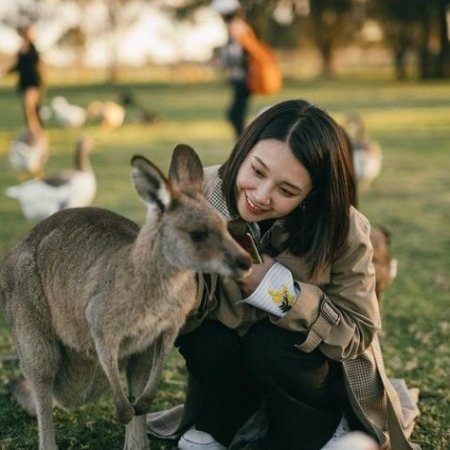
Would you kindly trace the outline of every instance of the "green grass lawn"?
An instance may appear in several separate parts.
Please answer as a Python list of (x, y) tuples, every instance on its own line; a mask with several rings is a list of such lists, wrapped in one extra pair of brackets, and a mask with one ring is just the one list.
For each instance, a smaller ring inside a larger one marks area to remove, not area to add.
[[(421, 416), (413, 438), (425, 449), (449, 449), (449, 422), (450, 235), (450, 84), (435, 82), (416, 84), (364, 79), (353, 81), (290, 81), (279, 96), (254, 98), (250, 114), (253, 118), (262, 107), (289, 98), (305, 98), (324, 107), (340, 121), (347, 112), (356, 111), (364, 117), (370, 136), (381, 144), (384, 154), (383, 171), (369, 191), (360, 197), (360, 208), (372, 222), (386, 226), (392, 234), (393, 252), (399, 263), (398, 277), (385, 294), (383, 306), (384, 334), (382, 344), (389, 376), (407, 379), (408, 385), (419, 387)], [(50, 159), (46, 169), (48, 173), (71, 166), (74, 143), (81, 134), (90, 135), (97, 143), (90, 157), (98, 179), (98, 190), (94, 205), (112, 209), (142, 224), (145, 212), (130, 183), (130, 159), (133, 154), (142, 153), (166, 171), (173, 146), (181, 142), (189, 144), (198, 151), (205, 165), (219, 163), (227, 156), (233, 144), (231, 130), (223, 118), (229, 92), (221, 83), (211, 83), (206, 85), (158, 84), (132, 86), (140, 102), (163, 117), (163, 121), (154, 125), (137, 124), (130, 113), (123, 128), (109, 132), (102, 131), (94, 122), (78, 130), (64, 130), (52, 119), (47, 125)], [(55, 410), (57, 440), (61, 449), (121, 449), (124, 428), (114, 423), (111, 398), (107, 396), (101, 401), (70, 412)], [(16, 177), (10, 168), (7, 157), (9, 142), (21, 127), (22, 119), (18, 98), (13, 90), (4, 88), (0, 93), (0, 257), (34, 225), (23, 219), (17, 203), (3, 195), (4, 188), (16, 183)], [(7, 380), (20, 373), (15, 362), (2, 362), (0, 366), (0, 449), (37, 449), (37, 430), (35, 420), (27, 417), (13, 402), (6, 389)], [(185, 373), (182, 361), (174, 351), (163, 374), (154, 409), (171, 406), (182, 401)], [(117, 99), (117, 89), (101, 85), (86, 85), (81, 87), (49, 88), (45, 96), (65, 95), (71, 102), (84, 106), (93, 99)], [(14, 348), (6, 326), (0, 314), (0, 355), (12, 354)], [(155, 440), (152, 448), (173, 449), (175, 444)]]

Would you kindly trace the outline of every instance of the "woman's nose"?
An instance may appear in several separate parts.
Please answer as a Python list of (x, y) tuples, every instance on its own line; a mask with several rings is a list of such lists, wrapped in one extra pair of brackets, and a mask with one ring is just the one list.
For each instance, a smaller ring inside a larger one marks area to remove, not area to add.
[(259, 186), (256, 192), (255, 198), (257, 202), (261, 205), (265, 206), (270, 205), (271, 201), (271, 191), (270, 186), (269, 186), (265, 184)]

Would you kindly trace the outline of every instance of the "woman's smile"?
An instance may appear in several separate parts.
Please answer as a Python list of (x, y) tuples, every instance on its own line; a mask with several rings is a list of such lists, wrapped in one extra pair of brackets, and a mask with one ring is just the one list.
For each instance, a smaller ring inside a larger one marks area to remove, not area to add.
[(247, 202), (246, 205), (247, 207), (252, 213), (257, 214), (264, 212), (266, 212), (270, 210), (269, 208), (264, 208), (255, 204), (247, 195), (245, 197)]

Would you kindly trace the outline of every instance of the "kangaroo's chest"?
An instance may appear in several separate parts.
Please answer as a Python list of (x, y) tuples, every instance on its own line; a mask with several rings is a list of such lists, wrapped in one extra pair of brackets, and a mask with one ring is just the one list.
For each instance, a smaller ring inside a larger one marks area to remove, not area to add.
[(163, 333), (173, 331), (177, 332), (184, 324), (187, 316), (194, 306), (195, 302), (195, 283), (184, 283), (179, 286), (175, 286), (171, 289), (168, 289), (165, 294), (154, 298), (152, 303), (147, 307), (142, 309), (142, 314), (131, 325), (127, 333), (124, 334), (119, 350), (119, 357), (123, 357), (135, 353), (143, 351), (149, 346)]

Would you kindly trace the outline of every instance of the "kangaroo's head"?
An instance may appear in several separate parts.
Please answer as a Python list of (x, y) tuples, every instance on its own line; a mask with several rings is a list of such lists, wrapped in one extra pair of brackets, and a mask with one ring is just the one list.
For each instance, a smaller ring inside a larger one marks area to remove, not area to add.
[(239, 277), (249, 270), (251, 263), (250, 257), (234, 240), (228, 232), (225, 220), (217, 213), (207, 201), (202, 193), (203, 179), (203, 169), (199, 158), (193, 149), (185, 145), (178, 145), (173, 153), (169, 171), (169, 178), (166, 178), (156, 166), (140, 155), (132, 158), (134, 184), (138, 193), (150, 209), (149, 216), (157, 217), (155, 225), (158, 229), (159, 236), (154, 238), (159, 240), (161, 250), (168, 263), (179, 268), (186, 268), (200, 272), (214, 272), (224, 276)]

